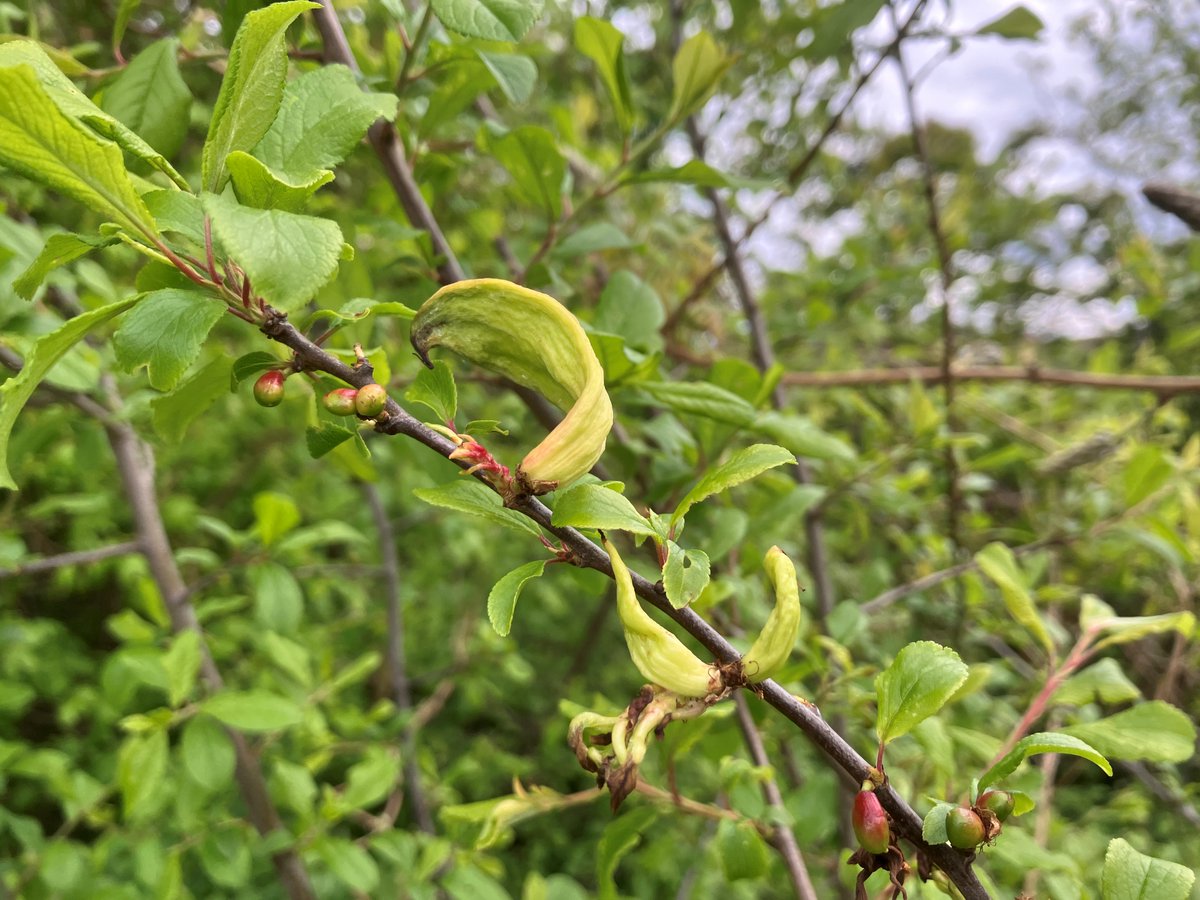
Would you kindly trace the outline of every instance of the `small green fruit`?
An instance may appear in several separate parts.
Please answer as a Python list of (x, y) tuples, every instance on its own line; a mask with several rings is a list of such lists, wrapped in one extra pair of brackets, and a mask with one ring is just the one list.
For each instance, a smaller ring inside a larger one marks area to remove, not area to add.
[(278, 370), (270, 370), (261, 375), (254, 384), (253, 391), (256, 402), (263, 407), (274, 407), (280, 404), (284, 397), (284, 387), (285, 377), (284, 373)]
[(889, 846), (890, 832), (888, 817), (875, 793), (870, 790), (862, 790), (855, 797), (852, 812), (852, 823), (856, 838), (862, 848), (873, 854), (880, 854), (886, 852)]
[(350, 416), (356, 413), (356, 398), (358, 391), (352, 388), (340, 388), (328, 392), (323, 399), (324, 406), (330, 413), (340, 416)]
[(966, 850), (972, 850), (984, 840), (985, 832), (983, 823), (978, 814), (968, 807), (960, 807), (950, 811), (947, 815), (945, 823), (948, 838), (951, 845), (957, 849)]
[(355, 400), (356, 411), (361, 416), (368, 418), (373, 418), (377, 416), (385, 409), (388, 397), (386, 391), (381, 385), (374, 383), (363, 386), (358, 390)]
[(988, 791), (980, 796), (976, 804), (978, 808), (990, 810), (1000, 822), (1006, 821), (1012, 813), (1015, 805), (1015, 797), (1009, 792), (1001, 790), (997, 791)]

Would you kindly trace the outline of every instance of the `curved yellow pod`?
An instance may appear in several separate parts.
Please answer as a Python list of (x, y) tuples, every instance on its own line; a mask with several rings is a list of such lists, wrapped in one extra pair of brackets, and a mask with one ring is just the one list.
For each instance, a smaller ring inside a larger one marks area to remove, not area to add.
[(530, 493), (544, 493), (586, 474), (602, 454), (613, 420), (612, 406), (604, 387), (604, 372), (576, 316), (551, 296), (499, 279), (472, 279), (445, 286), (423, 304), (412, 323), (411, 341), (422, 361), (429, 365), (428, 350), (438, 346), (446, 347), (471, 362), (537, 391), (567, 415), (523, 460), (516, 471), (519, 488)]
[(768, 578), (776, 594), (776, 604), (757, 639), (742, 660), (745, 676), (752, 683), (760, 682), (772, 676), (786, 662), (796, 641), (801, 621), (801, 607), (799, 597), (799, 588), (795, 566), (779, 547), (773, 546), (765, 556), (764, 563)]
[(612, 544), (605, 538), (604, 546), (612, 562), (617, 593), (618, 610), (630, 655), (639, 672), (649, 681), (685, 698), (701, 698), (721, 690), (721, 681), (717, 668), (705, 663), (697, 657), (672, 633), (654, 621), (642, 607), (636, 596), (630, 573)]

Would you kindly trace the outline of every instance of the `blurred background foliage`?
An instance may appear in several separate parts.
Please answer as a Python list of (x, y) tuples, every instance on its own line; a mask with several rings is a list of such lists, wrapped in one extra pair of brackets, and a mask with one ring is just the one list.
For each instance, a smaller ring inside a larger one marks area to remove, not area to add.
[[(773, 211), (740, 250), (780, 366), (785, 406), (759, 430), (809, 460), (812, 485), (774, 472), (691, 513), (683, 541), (710, 554), (714, 578), (694, 607), (731, 637), (755, 632), (770, 608), (758, 561), (772, 544), (807, 560), (806, 515), (825, 533), (830, 608), (806, 594), (811, 622), (781, 682), (818, 705), (864, 755), (873, 754), (873, 677), (908, 641), (930, 639), (956, 648), (973, 677), (943, 713), (891, 747), (888, 774), (922, 812), (931, 798), (961, 799), (1046, 681), (1048, 660), (969, 560), (994, 540), (1018, 549), (1021, 575), (1062, 648), (1075, 640), (1081, 595), (1094, 593), (1125, 617), (1195, 610), (1200, 543), (1198, 395), (1037, 384), (1022, 376), (1037, 366), (1091, 375), (1200, 375), (1200, 244), (1132, 200), (1124, 176), (1196, 172), (1197, 24), (1181, 4), (1111, 3), (1084, 20), (1075, 34), (1106, 87), (1068, 135), (1106, 161), (1081, 189), (1044, 191), (1031, 148), (1055, 123), (1018, 135), (992, 159), (982, 159), (971, 131), (930, 122), (924, 131), (952, 273), (943, 291), (921, 160), (910, 135), (866, 127), (851, 112), (821, 136), (893, 37), (881, 2), (549, 3), (519, 43), (464, 37), (398, 0), (336, 4), (368, 86), (400, 95), (398, 133), (429, 205), (471, 276), (521, 277), (566, 302), (598, 335), (619, 422), (602, 465), (640, 507), (669, 510), (706, 466), (754, 437), (645, 385), (709, 382), (767, 410), (772, 386), (755, 366), (751, 337), (712, 217), (708, 187), (719, 191), (737, 234)], [(0, 495), (0, 895), (39, 897), (283, 897), (269, 854), (281, 847), (256, 837), (233, 777), (234, 751), (213, 716), (199, 712), (195, 649), (172, 633), (155, 575), (137, 552), (39, 570), (37, 560), (132, 541), (137, 533), (103, 422), (63, 398), (69, 393), (122, 399), (117, 413), (155, 446), (160, 512), (210, 649), (229, 689), (250, 694), (242, 713), (281, 818), (321, 897), (791, 896), (783, 864), (747, 823), (791, 825), (821, 898), (848, 894), (847, 788), (793, 727), (750, 698), (773, 768), (754, 767), (729, 703), (667, 733), (644, 767), (649, 782), (735, 816), (714, 818), (636, 795), (615, 819), (591, 788), (565, 744), (566, 721), (578, 709), (619, 710), (638, 689), (605, 578), (559, 565), (527, 588), (508, 639), (491, 631), (484, 605), (493, 582), (543, 550), (527, 536), (419, 502), (412, 491), (453, 480), (453, 467), (412, 442), (368, 435), (369, 460), (348, 449), (313, 461), (303, 441), (315, 396), (295, 377), (280, 408), (261, 410), (242, 389), (217, 397), (171, 441), (144, 372), (119, 373), (105, 342), (75, 350), (20, 420), (9, 454), (21, 491)], [(1151, 748), (1106, 776), (1080, 759), (1022, 767), (1010, 782), (1039, 801), (977, 863), (999, 896), (1099, 897), (1099, 865), (1114, 835), (1155, 856), (1200, 866), (1196, 760)], [(59, 48), (59, 65), (107, 110), (124, 72), (111, 47), (115, 20), (127, 13), (123, 59), (175, 39), (187, 115), (156, 123), (154, 142), (193, 183), (230, 36), (253, 2), (30, 3), (0, 2), (0, 27)], [(10, 287), (54, 231), (96, 229), (77, 206), (9, 172), (0, 172), (0, 344), (19, 354), (71, 309), (117, 300), (155, 276), (131, 250), (116, 246), (54, 272), (32, 305)], [(438, 285), (429, 239), (411, 223), (365, 142), (308, 208), (337, 221), (356, 252), (314, 303), (331, 309), (361, 297), (419, 305)], [(1195, 646), (1182, 634), (1161, 634), (1107, 650), (1052, 703), (1045, 726), (1074, 726), (1153, 699), (1198, 716)], [(695, 120), (712, 169), (677, 172), (695, 153), (684, 127), (667, 130), (675, 44), (702, 29), (731, 55), (719, 89)], [(542, 429), (515, 394), (459, 368), (460, 419), (499, 419), (510, 433), (487, 441), (510, 464)], [(334, 350), (363, 343), (399, 398), (418, 371), (403, 320), (373, 317), (330, 338)], [(626, 31), (629, 137), (594, 62), (578, 49), (575, 21), (586, 13)], [(410, 708), (397, 707), (377, 500), (395, 532)], [(942, 364), (947, 296), (956, 366), (1021, 367), (1009, 380), (957, 382), (952, 410), (938, 381), (915, 370)], [(270, 346), (233, 318), (219, 323), (192, 371)], [(926, 42), (1039, 41), (1041, 29), (943, 37), (944, 5), (930, 2), (911, 27)], [(305, 17), (289, 33), (296, 72), (319, 65), (321, 40)], [(963, 562), (966, 574), (890, 600), (884, 592)], [(518, 129), (548, 151), (532, 164), (505, 138)], [(770, 811), (759, 789), (766, 776), (780, 782), (785, 810)], [(916, 375), (852, 383), (847, 373), (912, 369)], [(532, 792), (508, 807), (471, 805), (513, 794), (515, 780)], [(561, 201), (529, 190), (559, 171)], [(652, 577), (654, 560), (645, 548), (630, 563)]]

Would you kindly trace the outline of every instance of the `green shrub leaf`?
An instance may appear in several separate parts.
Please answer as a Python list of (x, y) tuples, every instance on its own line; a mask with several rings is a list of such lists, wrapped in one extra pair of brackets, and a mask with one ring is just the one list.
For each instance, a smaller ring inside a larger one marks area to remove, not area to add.
[(967, 679), (970, 671), (955, 651), (932, 642), (924, 641), (910, 644), (903, 648), (890, 665), (876, 678), (877, 714), (876, 732), (881, 742), (887, 743), (901, 736), (925, 719), (937, 713)]

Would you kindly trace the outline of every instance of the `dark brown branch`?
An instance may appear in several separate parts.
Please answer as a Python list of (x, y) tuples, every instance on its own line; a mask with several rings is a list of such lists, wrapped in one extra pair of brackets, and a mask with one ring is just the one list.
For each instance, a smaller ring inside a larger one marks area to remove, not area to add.
[(1147, 182), (1141, 190), (1149, 202), (1158, 208), (1174, 215), (1186, 224), (1194, 231), (1200, 232), (1200, 196), (1173, 185), (1159, 182)]
[(140, 553), (140, 544), (136, 541), (128, 541), (94, 549), (69, 552), (31, 561), (8, 569), (0, 569), (0, 580), (54, 570), (63, 567), (75, 565), (84, 565), (115, 557)]
[[(797, 698), (769, 679), (761, 685), (764, 700), (800, 729), (847, 776), (857, 782), (867, 779), (871, 766), (822, 717), (815, 707)], [(881, 801), (892, 817), (898, 834), (918, 847), (938, 868), (942, 869), (963, 894), (964, 900), (982, 900), (988, 896), (971, 871), (965, 856), (946, 845), (930, 846), (923, 841), (921, 818), (891, 787), (878, 791)], [(371, 376), (364, 369), (355, 369), (325, 351), (288, 323), (285, 315), (271, 311), (261, 329), (266, 335), (291, 349), (303, 370), (322, 371), (358, 388), (370, 382)], [(738, 651), (708, 623), (689, 608), (674, 609), (661, 587), (634, 573), (633, 578), (636, 594), (660, 609), (709, 650), (720, 662), (731, 663), (740, 658)], [(536, 498), (528, 497), (514, 501), (511, 506), (563, 541), (578, 566), (594, 569), (612, 578), (613, 572), (606, 552), (575, 529), (552, 525), (550, 510)], [(384, 415), (379, 418), (376, 428), (382, 433), (407, 436), (446, 457), (456, 448), (452, 441), (422, 424), (390, 398)], [(460, 469), (470, 465), (465, 461), (458, 461)]]
[[(1200, 392), (1200, 376), (1169, 376), (1104, 374), (1031, 366), (995, 366), (953, 367), (951, 371), (954, 381), (978, 381), (993, 382), (1022, 381), (1047, 385), (1067, 385), (1098, 389), (1145, 391), (1163, 399), (1183, 394)], [(842, 372), (790, 372), (783, 375), (782, 384), (796, 387), (846, 387), (894, 384), (916, 381), (926, 384), (938, 384), (945, 376), (940, 366), (912, 367), (857, 370)]]
[[(404, 615), (401, 593), (400, 569), (394, 529), (378, 488), (373, 483), (363, 482), (362, 489), (376, 528), (383, 570), (387, 612), (387, 641), (385, 651), (385, 664), (389, 679), (389, 691), (393, 702), (401, 713), (408, 713), (413, 708), (406, 660)], [(412, 805), (414, 819), (422, 831), (431, 834), (435, 833), (433, 821), (420, 781), (420, 770), (417, 763), (415, 734), (410, 723), (405, 726), (402, 738), (404, 776), (407, 796)]]
[[(796, 896), (802, 900), (817, 900), (817, 895), (791, 826), (780, 823), (774, 830), (773, 841), (784, 861), (789, 873)], [(734, 698), (739, 725), (755, 765), (763, 769), (771, 765), (760, 734), (752, 716), (744, 693), (738, 692)], [(766, 802), (778, 813), (782, 813), (785, 808), (781, 792), (774, 777), (763, 780), (762, 791)]]

